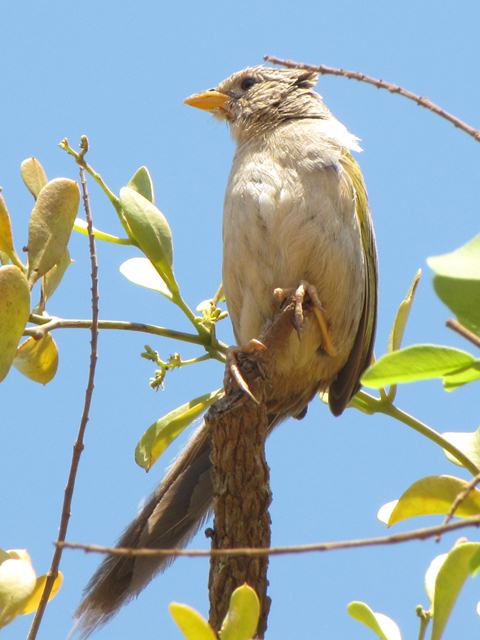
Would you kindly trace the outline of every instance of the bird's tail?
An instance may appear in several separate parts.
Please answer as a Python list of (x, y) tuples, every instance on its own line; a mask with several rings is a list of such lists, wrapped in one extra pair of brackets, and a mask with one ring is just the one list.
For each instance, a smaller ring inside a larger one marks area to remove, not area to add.
[[(176, 548), (184, 546), (198, 529), (206, 517), (212, 501), (210, 442), (208, 429), (204, 422), (194, 435), (139, 514), (125, 531), (117, 543), (117, 547), (140, 548)], [(97, 627), (103, 624), (127, 601), (138, 594), (158, 571), (163, 570), (171, 561), (172, 557), (140, 557), (109, 555), (104, 560), (87, 585), (83, 599), (75, 615), (79, 619), (76, 627), (81, 630), (81, 637), (85, 638)]]

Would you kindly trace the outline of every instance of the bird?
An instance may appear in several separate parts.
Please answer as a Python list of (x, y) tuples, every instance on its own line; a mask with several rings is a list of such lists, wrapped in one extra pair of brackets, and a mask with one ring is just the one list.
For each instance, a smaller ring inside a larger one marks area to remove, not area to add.
[[(371, 363), (376, 324), (378, 268), (375, 238), (364, 179), (351, 151), (361, 151), (359, 140), (332, 114), (315, 88), (319, 75), (313, 70), (254, 66), (236, 72), (213, 88), (186, 98), (186, 104), (207, 111), (228, 124), (236, 149), (225, 195), (223, 221), (223, 287), (238, 349), (247, 351), (264, 348), (259, 337), (286, 300), (294, 300), (295, 309), (292, 330), (272, 362), (272, 382), (266, 401), (270, 431), (287, 417), (303, 417), (310, 401), (320, 392), (326, 395), (331, 412), (336, 416), (341, 414), (360, 387), (360, 376)], [(203, 423), (196, 431), (148, 501), (117, 542), (120, 547), (176, 548), (185, 545), (209, 515), (212, 498), (209, 428)], [(138, 594), (157, 572), (166, 568), (172, 558), (158, 557), (132, 557), (107, 555), (88, 584), (76, 615), (83, 638), (110, 619), (123, 604)]]

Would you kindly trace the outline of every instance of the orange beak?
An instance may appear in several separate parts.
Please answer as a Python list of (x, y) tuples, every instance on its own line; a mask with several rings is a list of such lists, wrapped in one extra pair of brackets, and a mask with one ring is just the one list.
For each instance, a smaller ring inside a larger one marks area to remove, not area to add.
[(229, 100), (229, 96), (216, 90), (209, 90), (204, 92), (192, 95), (185, 99), (184, 104), (205, 110), (210, 110), (223, 107), (226, 101)]

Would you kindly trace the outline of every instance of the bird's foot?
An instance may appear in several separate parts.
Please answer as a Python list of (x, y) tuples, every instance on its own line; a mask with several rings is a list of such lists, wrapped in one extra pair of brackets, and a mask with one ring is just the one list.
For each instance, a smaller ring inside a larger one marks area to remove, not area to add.
[(251, 339), (247, 344), (241, 347), (230, 347), (227, 351), (227, 355), (225, 368), (224, 383), (225, 388), (233, 382), (237, 384), (239, 388), (255, 402), (258, 404), (258, 401), (250, 389), (240, 370), (239, 363), (239, 355), (244, 354), (248, 355), (260, 351), (265, 351), (267, 348), (259, 339)]
[(287, 298), (293, 298), (294, 306), (294, 326), (300, 338), (303, 330), (304, 322), (304, 312), (307, 307), (312, 310), (318, 323), (322, 339), (322, 346), (325, 352), (330, 356), (335, 356), (337, 352), (332, 339), (325, 311), (322, 305), (316, 289), (313, 285), (305, 281), (301, 281), (299, 286), (295, 289), (288, 289), (276, 288), (274, 291), (274, 299), (281, 305)]

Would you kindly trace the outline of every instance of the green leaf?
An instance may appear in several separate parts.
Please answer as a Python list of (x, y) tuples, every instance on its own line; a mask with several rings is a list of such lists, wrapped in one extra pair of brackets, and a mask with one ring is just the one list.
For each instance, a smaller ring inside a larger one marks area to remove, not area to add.
[[(92, 227), (93, 236), (98, 240), (113, 243), (115, 244), (132, 245), (132, 241), (128, 238), (123, 238), (110, 234), (99, 229), (95, 227)], [(83, 235), (88, 237), (88, 226), (86, 221), (81, 218), (76, 217), (73, 227), (73, 230)]]
[(154, 203), (154, 189), (152, 180), (149, 172), (146, 166), (141, 166), (135, 173), (130, 180), (127, 186), (130, 187), (152, 203)]
[(415, 345), (384, 355), (369, 368), (362, 377), (361, 381), (363, 385), (373, 388), (382, 388), (388, 385), (443, 377), (446, 381), (450, 376), (471, 369), (475, 372), (480, 364), (480, 360), (475, 359), (472, 355), (464, 351), (444, 346), (423, 344), (425, 345)]
[(178, 286), (175, 281), (172, 268), (173, 256), (173, 250), (171, 230), (165, 217), (152, 203), (130, 187), (123, 187), (120, 191), (120, 204), (132, 235), (134, 239), (144, 254), (152, 263), (172, 292), (178, 291)]
[(446, 374), (443, 378), (443, 384), (446, 391), (451, 391), (464, 384), (480, 379), (480, 362), (477, 361), (467, 368), (459, 371)]
[(444, 553), (435, 557), (431, 562), (426, 572), (424, 581), (425, 585), (425, 590), (429, 599), (431, 605), (433, 604), (435, 593), (435, 587), (436, 581), (438, 574), (446, 559), (447, 559), (448, 553)]
[(411, 308), (421, 275), (421, 270), (419, 269), (416, 273), (406, 296), (400, 304), (395, 319), (388, 341), (387, 350), (389, 352), (395, 351), (400, 348)]
[(30, 294), (27, 279), (20, 269), (12, 265), (0, 266), (0, 381), (5, 378), (14, 360), (18, 344), (28, 320), (30, 311)]
[[(473, 432), (447, 432), (442, 434), (442, 437), (449, 441), (469, 458), (474, 465), (480, 468), (480, 428)], [(464, 466), (454, 457), (448, 451), (444, 450), (444, 453), (450, 461), (459, 466)]]
[(172, 602), (169, 606), (169, 610), (175, 622), (182, 632), (186, 640), (216, 640), (216, 636), (213, 630), (205, 619), (193, 608), (183, 604)]
[(119, 271), (129, 280), (135, 284), (161, 293), (171, 301), (172, 295), (167, 285), (158, 272), (147, 258), (139, 257), (135, 257), (123, 262), (120, 266)]
[(158, 458), (178, 435), (196, 418), (202, 413), (212, 404), (224, 394), (223, 388), (195, 398), (163, 416), (150, 426), (143, 435), (136, 447), (135, 454), (135, 459), (138, 465), (148, 471)]
[(39, 340), (30, 337), (18, 347), (13, 363), (16, 368), (28, 378), (34, 381), (42, 384), (46, 384), (54, 378), (58, 367), (58, 352), (56, 344), (54, 340), (48, 332)]
[(480, 549), (478, 549), (473, 555), (471, 559), (469, 568), (472, 575), (472, 576), (476, 576), (478, 572), (480, 569)]
[(35, 199), (37, 198), (42, 188), (47, 184), (48, 180), (46, 173), (42, 165), (35, 157), (30, 157), (23, 161), (20, 169), (22, 178), (25, 184)]
[(454, 547), (449, 553), (438, 572), (435, 584), (435, 589), (433, 601), (433, 622), (431, 640), (440, 640), (442, 636), (454, 605), (466, 579), (470, 574), (470, 565), (472, 558), (478, 551), (480, 547), (480, 543), (463, 542)]
[(1, 193), (0, 194), (0, 251), (6, 253), (10, 258), (14, 253), (13, 235), (10, 218), (5, 201)]
[[(461, 479), (451, 476), (444, 475), (440, 476), (429, 476), (421, 479), (412, 484), (402, 495), (398, 501), (393, 501), (382, 506), (377, 515), (378, 519), (390, 526), (408, 518), (422, 515), (443, 514), (448, 514), (455, 499), (464, 490), (468, 483)], [(480, 515), (480, 491), (473, 489), (457, 508), (455, 515), (459, 517), (468, 517)]]
[(29, 223), (28, 256), (29, 256), (28, 279), (31, 287), (39, 277), (45, 274), (57, 264), (63, 258), (73, 226), (78, 209), (80, 196), (78, 185), (75, 181), (64, 178), (58, 178), (47, 183), (40, 192), (33, 208)]
[(428, 258), (427, 262), (435, 273), (434, 286), (437, 294), (440, 298), (455, 314), (461, 323), (476, 334), (480, 336), (480, 233), (464, 246), (451, 253)]
[(453, 252), (436, 256), (428, 257), (427, 262), (436, 275), (461, 279), (470, 279), (480, 281), (480, 233), (466, 244)]
[(231, 596), (228, 611), (223, 621), (221, 629), (219, 633), (221, 640), (251, 640), (255, 635), (258, 623), (260, 612), (260, 605), (258, 597), (255, 591), (247, 583), (235, 589)]
[(368, 605), (359, 601), (353, 601), (348, 604), (347, 610), (351, 617), (357, 620), (372, 630), (380, 640), (401, 640), (401, 634), (397, 624), (390, 618), (384, 614), (372, 611)]
[(434, 279), (434, 288), (438, 296), (451, 310), (456, 316), (459, 322), (478, 336), (480, 336), (480, 281), (455, 279), (436, 276)]

